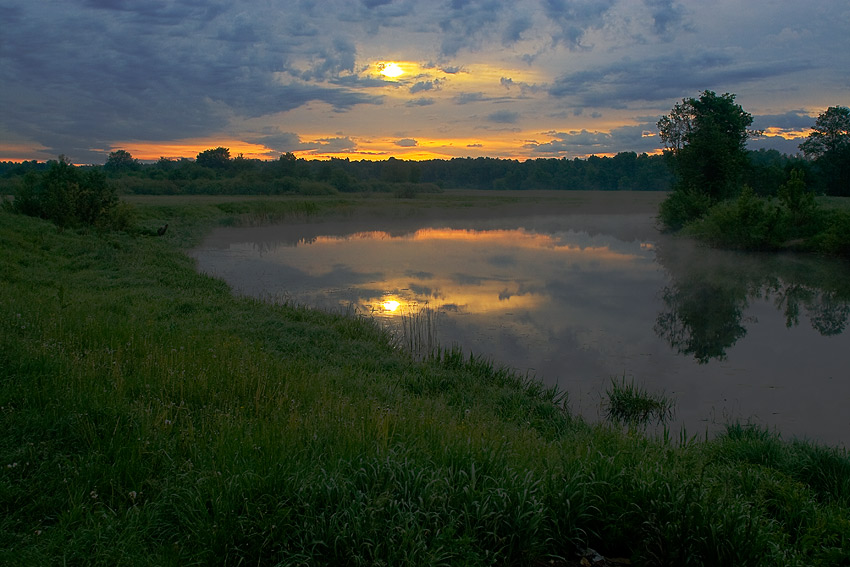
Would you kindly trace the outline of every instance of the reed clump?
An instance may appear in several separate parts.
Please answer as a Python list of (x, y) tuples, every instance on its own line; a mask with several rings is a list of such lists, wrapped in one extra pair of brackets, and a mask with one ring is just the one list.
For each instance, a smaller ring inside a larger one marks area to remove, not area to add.
[(455, 348), (424, 359), (412, 356), (383, 329), (368, 320), (234, 296), (224, 283), (198, 273), (180, 247), (231, 214), (213, 206), (139, 205), (136, 218), (155, 226), (168, 221), (171, 228), (161, 239), (130, 232), (59, 231), (47, 221), (0, 211), (0, 564), (189, 565), (196, 564), (325, 565), (527, 565), (570, 557), (590, 547), (609, 557), (627, 557), (642, 565), (838, 565), (850, 563), (850, 458), (844, 450), (780, 438), (763, 430), (734, 426), (713, 440), (674, 442), (630, 434), (604, 424), (589, 424), (569, 414), (564, 394)]
[(624, 375), (620, 380), (612, 379), (611, 384), (605, 393), (605, 411), (606, 419), (612, 422), (626, 425), (630, 427), (644, 428), (650, 425), (666, 425), (675, 415), (675, 402), (663, 393), (651, 393), (644, 387), (635, 383), (633, 379), (627, 382)]

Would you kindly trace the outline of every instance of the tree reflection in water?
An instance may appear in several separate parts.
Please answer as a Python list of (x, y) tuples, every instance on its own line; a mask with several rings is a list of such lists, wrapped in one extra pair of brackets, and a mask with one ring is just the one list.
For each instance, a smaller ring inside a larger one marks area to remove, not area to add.
[(844, 333), (850, 318), (850, 280), (846, 263), (837, 260), (783, 255), (770, 256), (712, 251), (707, 249), (691, 249), (685, 258), (680, 246), (658, 248), (658, 260), (667, 270), (673, 281), (660, 292), (664, 308), (656, 317), (654, 332), (680, 354), (691, 356), (702, 365), (713, 359), (724, 360), (728, 349), (747, 334), (747, 326), (757, 322), (744, 316), (751, 302), (756, 299), (768, 300), (785, 315), (786, 328), (800, 325), (801, 312), (816, 331), (825, 337)]
[(724, 359), (726, 350), (746, 334), (747, 330), (741, 323), (742, 313), (748, 304), (746, 296), (740, 297), (731, 290), (705, 282), (693, 281), (670, 287), (665, 287), (662, 291), (662, 299), (667, 310), (660, 313), (657, 318), (654, 329), (657, 335), (665, 340), (681, 354), (692, 355), (699, 363), (707, 363), (711, 358)]

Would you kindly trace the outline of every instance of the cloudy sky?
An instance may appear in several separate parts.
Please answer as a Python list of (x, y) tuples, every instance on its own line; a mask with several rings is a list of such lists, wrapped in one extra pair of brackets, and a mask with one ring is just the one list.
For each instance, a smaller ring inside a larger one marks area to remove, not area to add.
[(225, 145), (234, 154), (273, 160), (286, 151), (305, 158), (416, 159), (487, 156), (512, 158), (579, 157), (624, 151), (651, 152), (660, 149), (655, 122), (678, 101), (706, 90), (733, 93), (766, 135), (750, 145), (792, 153), (825, 107), (850, 103), (850, 5), (846, 0), (687, 0), (59, 0), (0, 0), (0, 160), (53, 159), (63, 153), (76, 163), (103, 163), (111, 150), (124, 149), (140, 159), (192, 157), (204, 149)]

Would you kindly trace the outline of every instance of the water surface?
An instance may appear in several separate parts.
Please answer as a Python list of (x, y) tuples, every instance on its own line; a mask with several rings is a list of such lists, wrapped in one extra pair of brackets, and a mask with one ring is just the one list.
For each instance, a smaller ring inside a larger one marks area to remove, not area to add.
[(575, 212), (551, 209), (520, 212), (507, 210), (433, 212), (401, 218), (372, 217), (217, 230), (194, 253), (201, 271), (223, 278), (238, 292), (330, 309), (350, 309), (382, 319), (389, 325), (426, 307), (437, 312), (437, 334), (442, 345), (456, 344), (569, 391), (570, 409), (596, 420), (601, 413), (602, 394), (613, 378), (633, 380), (653, 391), (663, 391), (677, 401), (676, 430), (684, 426), (691, 435), (716, 431), (726, 421), (755, 422), (794, 436), (847, 446), (850, 436), (850, 333), (845, 332), (850, 314), (850, 268), (840, 261), (784, 255), (756, 255), (709, 250), (686, 240), (658, 234), (651, 212)]

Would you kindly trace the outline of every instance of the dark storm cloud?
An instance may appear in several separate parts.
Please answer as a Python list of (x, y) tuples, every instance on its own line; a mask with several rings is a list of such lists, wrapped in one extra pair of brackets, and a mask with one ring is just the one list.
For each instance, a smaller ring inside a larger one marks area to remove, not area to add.
[(503, 44), (511, 44), (521, 40), (523, 32), (525, 32), (531, 28), (533, 24), (530, 18), (526, 16), (520, 16), (508, 22), (503, 31), (502, 36), (502, 40)]
[(438, 80), (431, 80), (427, 81), (421, 81), (416, 83), (409, 88), (409, 92), (412, 94), (423, 91), (427, 91), (432, 90), (438, 87), (440, 83)]
[(506, 2), (491, 0), (480, 1), (472, 0), (463, 1), (454, 0), (443, 8), (443, 17), (438, 21), (442, 33), (441, 52), (444, 56), (454, 56), (462, 49), (477, 49), (485, 38), (489, 38), (500, 26), (502, 13), (506, 10)]
[(521, 95), (526, 95), (546, 91), (544, 86), (522, 82), (515, 82), (512, 78), (504, 77), (500, 77), (500, 83), (505, 89), (509, 91), (515, 87), (519, 87)]
[(548, 17), (558, 26), (558, 30), (552, 37), (553, 43), (565, 45), (570, 49), (583, 48), (582, 40), (588, 30), (601, 28), (605, 25), (604, 16), (616, 4), (616, 0), (544, 0), (543, 5)]
[(246, 136), (244, 141), (252, 143), (260, 144), (274, 151), (281, 153), (291, 152), (308, 149), (314, 149), (314, 145), (306, 144), (302, 143), (299, 134), (288, 132), (274, 132), (272, 133), (265, 133), (254, 136)]
[(436, 101), (432, 98), (422, 97), (421, 98), (413, 99), (404, 103), (409, 107), (421, 107), (433, 105)]
[[(393, 140), (364, 112), (357, 123), (363, 105), (379, 105), (388, 123), (403, 119), (392, 115), (400, 109), (417, 128), (417, 140), (443, 136), (430, 130), (443, 119), (460, 139), (489, 119), (508, 124), (521, 118), (526, 127), (561, 130), (564, 135), (530, 143), (534, 151), (565, 152), (583, 138), (594, 148), (615, 145), (625, 133), (615, 129), (610, 140), (580, 134), (591, 116), (612, 116), (610, 109), (639, 108), (642, 114), (667, 111), (674, 102), (705, 90), (741, 93), (780, 114), (756, 117), (756, 128), (799, 128), (808, 113), (824, 104), (847, 104), (838, 96), (848, 88), (848, 9), (846, 0), (825, 0), (804, 5), (753, 0), (733, 7), (730, 3), (686, 3), (682, 0), (363, 0), (240, 0), (3, 0), (0, 40), (0, 142), (24, 141), (31, 147), (48, 147), (38, 158), (64, 153), (79, 162), (101, 163), (113, 145), (134, 140), (152, 142), (223, 136), (263, 144), (276, 151), (312, 148), (327, 150), (361, 136)], [(369, 70), (380, 60), (402, 60), (421, 67), (424, 73), (391, 81)], [(305, 142), (284, 119), (330, 135), (325, 142)], [(455, 106), (511, 101), (511, 113)], [(257, 121), (279, 124), (270, 132), (258, 132)], [(551, 117), (552, 126), (533, 126), (536, 117)], [(403, 93), (420, 97), (398, 102)], [(636, 138), (641, 149), (651, 140)], [(524, 133), (515, 146), (533, 135)]]
[(691, 29), (691, 25), (685, 21), (685, 10), (683, 6), (673, 0), (644, 0), (644, 3), (648, 9), (651, 15), (653, 23), (652, 27), (655, 34), (663, 38), (667, 38), (680, 29)]
[[(98, 154), (79, 155), (83, 148), (105, 147), (112, 140), (129, 139), (152, 140), (199, 137), (223, 130), (235, 113), (250, 118), (297, 108), (310, 101), (322, 101), (340, 110), (360, 104), (379, 104), (382, 98), (339, 85), (318, 85), (313, 80), (331, 77), (354, 68), (354, 43), (340, 35), (306, 46), (289, 35), (276, 33), (275, 25), (248, 13), (223, 14), (232, 4), (221, 2), (130, 2), (95, 0), (46, 6), (38, 3), (10, 7), (10, 11), (19, 24), (4, 30), (4, 42), (15, 47), (0, 59), (0, 76), (5, 87), (0, 90), (0, 104), (16, 111), (7, 115), (6, 127), (21, 137), (34, 140), (50, 148), (76, 149), (75, 159), (94, 159)], [(299, 57), (313, 62), (303, 70), (291, 62)]]
[(770, 115), (755, 115), (753, 118), (753, 128), (757, 130), (765, 130), (772, 127), (783, 129), (806, 129), (813, 126), (816, 118), (811, 116), (805, 111), (801, 109), (799, 110), (793, 110), (782, 114)]
[(692, 96), (705, 89), (719, 89), (718, 85), (732, 85), (781, 76), (806, 68), (803, 62), (794, 60), (759, 64), (743, 61), (722, 51), (708, 51), (695, 54), (670, 53), (652, 59), (634, 60), (626, 58), (605, 66), (571, 73), (559, 77), (549, 89), (549, 94), (557, 98), (574, 97), (580, 104), (593, 107), (609, 106), (621, 109), (634, 101), (659, 101), (680, 99), (684, 96)]
[(454, 100), (456, 104), (462, 105), (467, 104), (481, 102), (489, 99), (483, 93), (479, 92), (472, 92), (468, 93), (461, 93), (460, 95), (456, 96)]
[(516, 123), (519, 119), (519, 114), (515, 112), (504, 110), (492, 113), (487, 116), (487, 120), (491, 122), (498, 123), (511, 124)]
[(405, 276), (416, 279), (421, 280), (428, 280), (434, 278), (434, 274), (430, 272), (421, 271), (417, 271), (407, 270), (405, 272)]
[(357, 147), (356, 142), (348, 137), (338, 137), (334, 138), (319, 139), (318, 144), (314, 149), (323, 153), (342, 153), (356, 150)]
[(546, 135), (552, 139), (547, 142), (529, 142), (524, 146), (536, 155), (561, 156), (612, 153), (626, 149), (640, 153), (645, 152), (652, 152), (660, 147), (655, 122), (647, 118), (643, 124), (615, 128), (610, 132), (593, 132), (585, 130), (569, 132), (550, 132)]

